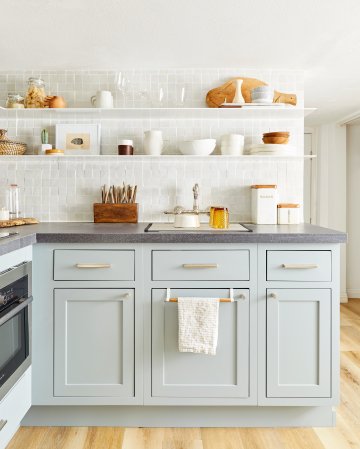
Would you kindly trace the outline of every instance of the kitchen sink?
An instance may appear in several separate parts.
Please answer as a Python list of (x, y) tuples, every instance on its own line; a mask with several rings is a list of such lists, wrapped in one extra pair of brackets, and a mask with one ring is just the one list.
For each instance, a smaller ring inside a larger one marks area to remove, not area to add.
[(194, 228), (178, 228), (174, 226), (174, 223), (164, 223), (158, 222), (160, 223), (151, 223), (145, 228), (144, 232), (215, 232), (213, 233), (222, 232), (253, 232), (241, 223), (230, 223), (228, 229), (215, 229), (210, 227), (208, 223), (201, 223), (200, 227)]

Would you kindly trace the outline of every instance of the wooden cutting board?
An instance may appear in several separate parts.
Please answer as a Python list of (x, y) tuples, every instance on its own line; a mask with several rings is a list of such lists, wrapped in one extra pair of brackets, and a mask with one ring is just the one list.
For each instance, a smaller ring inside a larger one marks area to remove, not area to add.
[(19, 219), (1, 220), (0, 221), (0, 228), (5, 228), (17, 226), (27, 225), (34, 224), (38, 224), (39, 222), (37, 219), (33, 218), (17, 218)]
[[(264, 82), (253, 78), (238, 77), (230, 80), (221, 86), (213, 89), (208, 92), (206, 98), (206, 102), (208, 106), (214, 108), (218, 107), (226, 101), (227, 103), (231, 103), (235, 95), (236, 88), (235, 79), (243, 79), (242, 90), (242, 94), (246, 103), (251, 103), (251, 89), (268, 84)], [(295, 106), (297, 103), (297, 98), (295, 94), (288, 94), (275, 91), (273, 102), (278, 103), (287, 103)]]

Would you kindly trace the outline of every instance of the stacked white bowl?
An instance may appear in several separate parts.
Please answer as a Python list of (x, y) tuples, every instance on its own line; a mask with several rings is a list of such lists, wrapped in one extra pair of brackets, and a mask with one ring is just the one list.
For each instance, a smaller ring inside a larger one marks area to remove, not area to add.
[(221, 138), (221, 153), (224, 155), (230, 155), (235, 156), (242, 155), (244, 150), (244, 136), (239, 134), (226, 134), (228, 135), (223, 135)]
[(273, 102), (274, 94), (274, 89), (273, 89), (269, 86), (260, 86), (251, 90), (251, 95), (252, 103), (264, 103), (269, 104)]

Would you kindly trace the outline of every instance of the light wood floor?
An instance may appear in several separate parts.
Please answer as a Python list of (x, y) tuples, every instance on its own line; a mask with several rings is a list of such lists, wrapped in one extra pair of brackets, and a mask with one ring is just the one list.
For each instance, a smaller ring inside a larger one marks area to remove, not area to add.
[(360, 449), (360, 300), (350, 300), (348, 304), (341, 304), (341, 404), (337, 410), (337, 428), (265, 429), (254, 429), (240, 428), (224, 429), (200, 428), (186, 429), (105, 428), (99, 427), (77, 428), (52, 427), (48, 428), (30, 427), (20, 429), (6, 449)]

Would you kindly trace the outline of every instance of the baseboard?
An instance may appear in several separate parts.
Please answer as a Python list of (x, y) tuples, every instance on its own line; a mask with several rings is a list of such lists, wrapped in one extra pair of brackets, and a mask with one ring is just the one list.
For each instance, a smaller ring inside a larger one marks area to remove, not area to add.
[(277, 406), (273, 407), (269, 406), (217, 407), (201, 407), (193, 406), (189, 407), (173, 406), (32, 406), (30, 410), (22, 422), (22, 426), (109, 426), (132, 427), (331, 427), (335, 425), (335, 412), (332, 406), (311, 407), (303, 406), (297, 407)]
[(348, 302), (348, 298), (349, 298), (348, 292), (345, 291), (340, 293), (340, 302), (342, 303), (346, 303)]
[(348, 298), (360, 298), (360, 289), (349, 289), (348, 288), (347, 293)]

